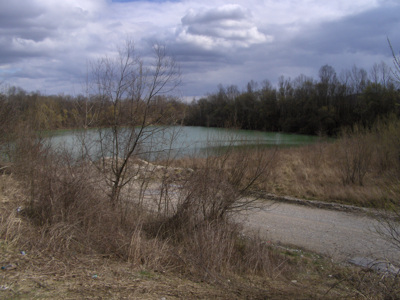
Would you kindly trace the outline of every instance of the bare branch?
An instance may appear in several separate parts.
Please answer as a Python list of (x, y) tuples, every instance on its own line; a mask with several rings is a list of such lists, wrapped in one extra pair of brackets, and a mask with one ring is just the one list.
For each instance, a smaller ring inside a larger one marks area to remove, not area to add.
[[(162, 118), (155, 109), (157, 104), (156, 97), (172, 92), (180, 83), (180, 76), (179, 67), (173, 58), (168, 56), (165, 47), (157, 44), (153, 47), (154, 55), (152, 64), (146, 66), (142, 59), (137, 54), (132, 40), (126, 40), (124, 46), (117, 49), (118, 53), (116, 57), (105, 56), (92, 64), (92, 77), (96, 93), (103, 104), (99, 113), (107, 123), (99, 124), (99, 133), (100, 153), (104, 173), (111, 170), (112, 176), (107, 178), (111, 188), (110, 199), (114, 206), (119, 201), (121, 190), (127, 183), (132, 181), (132, 175), (127, 172), (131, 159), (143, 151), (143, 144), (145, 140), (159, 131), (151, 125), (156, 125)], [(105, 129), (104, 126), (110, 127)]]
[(395, 70), (392, 69), (392, 73), (398, 83), (400, 83), (400, 57), (396, 56), (396, 55), (393, 48), (391, 43), (388, 37), (387, 40), (391, 51), (392, 53), (393, 59), (393, 63)]

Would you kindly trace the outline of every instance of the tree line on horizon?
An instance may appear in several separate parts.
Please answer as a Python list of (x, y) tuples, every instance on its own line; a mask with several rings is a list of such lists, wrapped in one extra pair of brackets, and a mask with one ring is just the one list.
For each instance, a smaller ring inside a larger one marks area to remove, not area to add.
[[(281, 76), (276, 87), (266, 80), (261, 85), (253, 81), (248, 82), (246, 90), (241, 91), (234, 84), (226, 87), (219, 85), (217, 91), (190, 103), (185, 103), (174, 97), (159, 95), (153, 100), (150, 107), (155, 117), (164, 116), (156, 121), (163, 125), (181, 124), (189, 126), (222, 127), (231, 127), (249, 130), (276, 131), (313, 135), (318, 134), (333, 136), (337, 134), (340, 128), (360, 124), (370, 126), (379, 118), (393, 114), (400, 116), (400, 91), (389, 67), (383, 63), (374, 65), (369, 73), (363, 69), (355, 66), (350, 70), (344, 71), (338, 76), (333, 67), (325, 65), (320, 68), (318, 81), (301, 74), (294, 79)], [(50, 130), (66, 128), (84, 128), (110, 125), (110, 120), (114, 112), (112, 102), (102, 99), (97, 95), (80, 95), (76, 96), (64, 95), (44, 95), (39, 92), (28, 92), (21, 88), (12, 86), (0, 91), (0, 131), (7, 132), (11, 128), (23, 124), (34, 130)], [(121, 124), (124, 125), (124, 112), (128, 123), (129, 117), (129, 109), (124, 109), (124, 103), (121, 103)], [(96, 118), (96, 122), (90, 122)]]
[[(90, 128), (93, 127), (106, 127), (112, 124), (112, 119), (115, 109), (111, 100), (102, 98), (97, 95), (93, 95), (85, 96), (81, 94), (76, 96), (66, 95), (43, 95), (39, 91), (29, 92), (20, 87), (10, 86), (0, 93), (0, 128), (8, 131), (16, 126), (27, 126), (31, 129), (37, 131), (43, 131), (61, 129)], [(171, 121), (164, 116), (176, 115), (176, 120), (183, 120), (186, 105), (176, 98), (167, 96), (156, 96), (149, 107), (153, 112), (152, 117), (157, 119), (160, 124), (167, 125), (171, 125)], [(130, 104), (126, 101), (122, 101), (121, 107), (118, 108), (121, 118), (121, 125), (130, 123)], [(140, 113), (141, 106), (146, 105), (139, 101), (137, 104), (137, 112)], [(163, 116), (163, 118), (158, 118), (158, 116)]]
[(260, 86), (257, 82), (251, 81), (247, 84), (247, 90), (239, 91), (238, 87), (234, 85), (224, 87), (220, 84), (217, 91), (189, 104), (185, 120), (185, 125), (217, 127), (233, 127), (250, 130), (275, 131), (313, 135), (318, 134), (333, 136), (339, 132), (340, 128), (360, 124), (364, 126), (371, 126), (379, 118), (393, 114), (400, 116), (400, 91), (389, 67), (384, 62), (374, 65), (369, 73), (364, 69), (355, 66), (350, 70), (344, 71), (338, 76), (333, 66), (325, 65), (320, 68), (318, 80), (302, 75), (293, 79), (280, 76), (277, 87), (273, 87), (269, 81), (264, 81)]

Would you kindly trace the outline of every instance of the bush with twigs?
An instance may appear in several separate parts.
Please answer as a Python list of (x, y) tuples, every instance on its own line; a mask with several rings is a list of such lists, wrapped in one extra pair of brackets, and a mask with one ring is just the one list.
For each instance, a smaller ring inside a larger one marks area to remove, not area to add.
[[(30, 236), (19, 237), (21, 242), (32, 247), (68, 256), (72, 253), (100, 254), (125, 260), (146, 268), (179, 270), (183, 273), (216, 281), (220, 275), (228, 273), (270, 275), (281, 258), (271, 253), (267, 245), (252, 237), (243, 238), (240, 227), (231, 217), (233, 212), (254, 206), (255, 198), (248, 198), (253, 183), (265, 178), (271, 158), (260, 149), (238, 152), (231, 149), (219, 156), (210, 156), (192, 165), (193, 171), (184, 173), (178, 168), (180, 176), (171, 176), (167, 167), (158, 167), (141, 161), (141, 167), (130, 166), (129, 171), (135, 172), (134, 180), (121, 191), (121, 200), (117, 206), (109, 200), (103, 173), (89, 160), (74, 157), (66, 151), (53, 151), (44, 141), (28, 135), (16, 144), (13, 173), (24, 188), (25, 200), (18, 203), (23, 209), (12, 219), (30, 223), (35, 230), (29, 230)], [(142, 196), (150, 186), (159, 186), (163, 181), (165, 186), (179, 185), (180, 189), (164, 199), (169, 205), (146, 206), (144, 202), (152, 200)], [(2, 236), (11, 234), (9, 229), (1, 231)], [(12, 223), (2, 223), (3, 229)]]

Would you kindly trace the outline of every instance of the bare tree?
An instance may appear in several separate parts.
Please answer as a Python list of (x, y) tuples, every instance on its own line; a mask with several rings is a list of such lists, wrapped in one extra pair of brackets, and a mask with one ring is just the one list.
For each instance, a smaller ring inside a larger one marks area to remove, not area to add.
[(331, 102), (331, 98), (333, 97), (338, 86), (338, 81), (337, 77), (336, 72), (333, 67), (328, 65), (325, 65), (320, 68), (319, 73), (320, 81), (318, 85), (318, 90), (321, 98), (324, 99), (325, 105), (325, 106), (329, 107), (332, 103)]
[(73, 112), (75, 113), (75, 120), (82, 128), (87, 129), (94, 124), (98, 116), (98, 110), (96, 110), (95, 101), (92, 100), (96, 97), (90, 94), (92, 81), (90, 83), (89, 72), (89, 64), (87, 61), (86, 68), (86, 74), (85, 81), (83, 85), (84, 94), (79, 96), (77, 100), (74, 103), (75, 108)]
[(370, 77), (372, 82), (376, 85), (380, 84), (381, 85), (386, 88), (390, 86), (392, 82), (390, 74), (390, 67), (382, 61), (379, 64), (375, 63), (371, 69), (370, 72)]
[(97, 141), (100, 151), (95, 159), (100, 159), (102, 169), (107, 176), (107, 181), (110, 185), (110, 201), (114, 207), (119, 201), (122, 188), (133, 179), (133, 175), (126, 174), (132, 157), (138, 156), (144, 151), (150, 151), (143, 146), (148, 141), (152, 141), (152, 137), (161, 129), (151, 125), (157, 125), (167, 117), (164, 113), (160, 111), (158, 97), (174, 91), (181, 82), (179, 67), (174, 59), (167, 55), (165, 46), (157, 44), (153, 45), (153, 58), (146, 60), (138, 55), (131, 40), (127, 40), (123, 48), (118, 48), (118, 54), (114, 57), (105, 56), (92, 64), (92, 81), (95, 94), (98, 99), (97, 107), (100, 111), (98, 117), (104, 127), (98, 129)]
[(393, 59), (393, 61), (394, 69), (392, 69), (392, 73), (394, 77), (398, 84), (400, 83), (400, 57), (396, 55), (393, 48), (391, 43), (389, 39), (388, 38), (388, 43), (392, 53)]
[(361, 68), (358, 68), (358, 67), (354, 65), (349, 73), (349, 75), (351, 86), (353, 90), (353, 93), (357, 94), (362, 93), (368, 84), (368, 74), (365, 69)]

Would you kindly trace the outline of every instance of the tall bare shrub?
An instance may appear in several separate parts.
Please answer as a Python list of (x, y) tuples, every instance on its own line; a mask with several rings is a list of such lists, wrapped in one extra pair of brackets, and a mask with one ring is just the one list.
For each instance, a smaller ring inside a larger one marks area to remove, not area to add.
[(266, 152), (260, 147), (255, 147), (251, 149), (236, 148), (234, 136), (227, 144), (223, 144), (213, 143), (212, 151), (219, 151), (218, 155), (214, 152), (210, 152), (208, 156), (202, 159), (195, 160), (195, 164), (190, 167), (195, 170), (181, 185), (181, 189), (177, 199), (176, 210), (167, 223), (171, 230), (178, 229), (184, 227), (189, 228), (193, 228), (204, 222), (212, 222), (227, 219), (232, 212), (247, 209), (258, 204), (256, 195), (251, 195), (252, 188), (260, 181), (265, 180), (269, 174), (269, 167), (273, 161), (275, 152)]
[(344, 129), (341, 135), (340, 140), (337, 144), (337, 165), (343, 184), (357, 184), (362, 186), (364, 178), (371, 166), (372, 150), (371, 140), (368, 135), (366, 129), (356, 124), (352, 129)]
[(130, 163), (134, 157), (150, 152), (149, 143), (163, 128), (159, 126), (154, 127), (153, 125), (166, 124), (174, 124), (174, 116), (166, 112), (158, 98), (174, 91), (180, 83), (180, 74), (179, 67), (173, 58), (167, 55), (166, 48), (158, 44), (154, 45), (152, 60), (144, 60), (136, 51), (132, 41), (127, 40), (125, 46), (118, 49), (118, 54), (114, 57), (105, 57), (100, 59), (92, 64), (92, 81), (93, 91), (99, 102), (97, 106), (101, 111), (96, 113), (102, 126), (98, 130), (98, 134), (95, 140), (100, 150), (94, 155), (88, 155), (91, 160), (101, 160), (101, 167), (110, 187), (109, 195), (110, 201), (114, 207), (120, 202), (121, 190), (135, 178), (127, 172)]
[(372, 135), (374, 139), (373, 143), (374, 145), (375, 157), (376, 168), (379, 173), (383, 174), (388, 173), (394, 176), (398, 176), (400, 173), (400, 121), (397, 117), (392, 115), (388, 118), (379, 120), (375, 123), (371, 131), (371, 135)]

